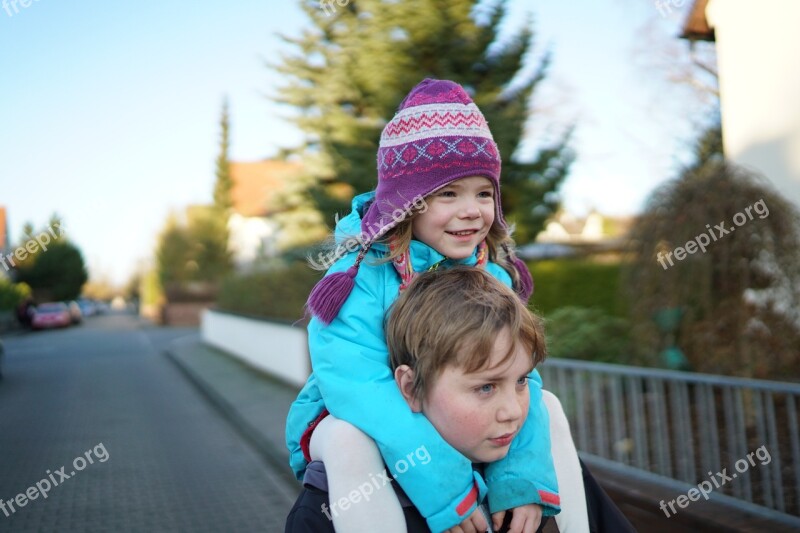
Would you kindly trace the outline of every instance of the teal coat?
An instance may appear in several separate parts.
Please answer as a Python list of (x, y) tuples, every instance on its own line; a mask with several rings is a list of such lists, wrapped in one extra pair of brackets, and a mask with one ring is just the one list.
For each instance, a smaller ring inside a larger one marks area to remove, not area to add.
[[(308, 326), (309, 349), (313, 371), (290, 410), (287, 420), (286, 436), (291, 465), (298, 479), (302, 479), (306, 464), (300, 445), (301, 436), (310, 423), (326, 408), (335, 416), (352, 424), (375, 440), (387, 466), (434, 532), (446, 530), (460, 523), (473, 511), (488, 489), (490, 510), (494, 512), (532, 503), (542, 504), (545, 516), (559, 513), (557, 483), (550, 450), (549, 419), (541, 394), (541, 376), (534, 370), (529, 381), (531, 396), (529, 415), (506, 457), (485, 467), (485, 481), (473, 470), (471, 462), (443, 440), (424, 415), (412, 412), (397, 388), (389, 363), (383, 324), (385, 314), (398, 295), (401, 280), (391, 263), (372, 264), (387, 252), (386, 246), (376, 244), (371, 247), (355, 278), (355, 287), (336, 317), (328, 327), (313, 317)], [(337, 243), (360, 233), (360, 212), (375, 193), (365, 193), (354, 198), (352, 212), (337, 224), (336, 235)], [(411, 261), (416, 272), (423, 272), (445, 258), (430, 246), (415, 240), (410, 245)], [(346, 271), (355, 261), (356, 253), (349, 253), (332, 265), (327, 274)], [(512, 283), (509, 274), (499, 265), (489, 261), (485, 269), (508, 286)], [(476, 257), (444, 261), (442, 267), (458, 264), (475, 265)], [(422, 446), (431, 458), (424, 464), (415, 458), (423, 454)], [(473, 488), (476, 484), (479, 491), (477, 499)]]

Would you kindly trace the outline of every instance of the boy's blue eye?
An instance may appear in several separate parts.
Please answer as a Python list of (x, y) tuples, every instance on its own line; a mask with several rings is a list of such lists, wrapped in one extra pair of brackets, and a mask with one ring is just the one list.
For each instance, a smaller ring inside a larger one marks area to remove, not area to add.
[(494, 384), (484, 384), (478, 388), (478, 392), (485, 394), (488, 394), (494, 391)]
[(528, 379), (529, 379), (528, 376), (524, 376), (520, 378), (519, 378), (517, 382), (517, 385), (523, 386), (527, 385)]

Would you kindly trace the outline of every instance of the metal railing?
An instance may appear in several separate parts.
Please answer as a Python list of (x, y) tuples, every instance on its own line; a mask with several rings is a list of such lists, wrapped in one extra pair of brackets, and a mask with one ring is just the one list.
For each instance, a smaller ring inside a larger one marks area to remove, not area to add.
[(800, 384), (727, 377), (552, 358), (539, 368), (546, 387), (559, 397), (569, 420), (577, 447), (580, 451), (693, 485), (706, 480), (723, 480), (717, 473), (727, 474), (731, 480), (713, 489), (734, 498), (791, 516), (800, 516), (800, 434), (798, 430), (798, 407), (800, 403)]

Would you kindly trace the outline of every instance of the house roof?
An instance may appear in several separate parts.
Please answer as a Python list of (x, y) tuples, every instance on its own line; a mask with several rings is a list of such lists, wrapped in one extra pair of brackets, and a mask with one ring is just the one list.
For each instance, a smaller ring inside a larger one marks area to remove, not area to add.
[(282, 191), (291, 180), (297, 178), (304, 168), (301, 163), (276, 160), (265, 160), (254, 162), (230, 162), (230, 171), (233, 184), (231, 194), (234, 211), (245, 217), (252, 217), (265, 216), (269, 214), (272, 201), (278, 192)]
[(0, 206), (0, 250), (4, 250), (9, 246), (6, 208), (4, 206)]
[(709, 26), (706, 16), (706, 8), (709, 0), (695, 0), (683, 27), (681, 38), (695, 41), (699, 40), (706, 41), (715, 41), (715, 34), (714, 29)]

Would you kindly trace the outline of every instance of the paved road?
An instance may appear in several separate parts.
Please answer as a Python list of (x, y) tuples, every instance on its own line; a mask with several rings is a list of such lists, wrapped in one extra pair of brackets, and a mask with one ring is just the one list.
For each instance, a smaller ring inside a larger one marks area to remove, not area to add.
[[(6, 379), (0, 383), (0, 494), (5, 511), (0, 507), (0, 531), (28, 532), (53, 531), (280, 531), (295, 493), (236, 433), (160, 352), (168, 342), (194, 330), (175, 328), (143, 328), (135, 317), (117, 314), (90, 318), (82, 327), (6, 338)], [(37, 498), (19, 503), (14, 498), (38, 483), (46, 491), (44, 479), (51, 485), (46, 500), (37, 488), (30, 491)], [(62, 467), (69, 480), (57, 472)]]

